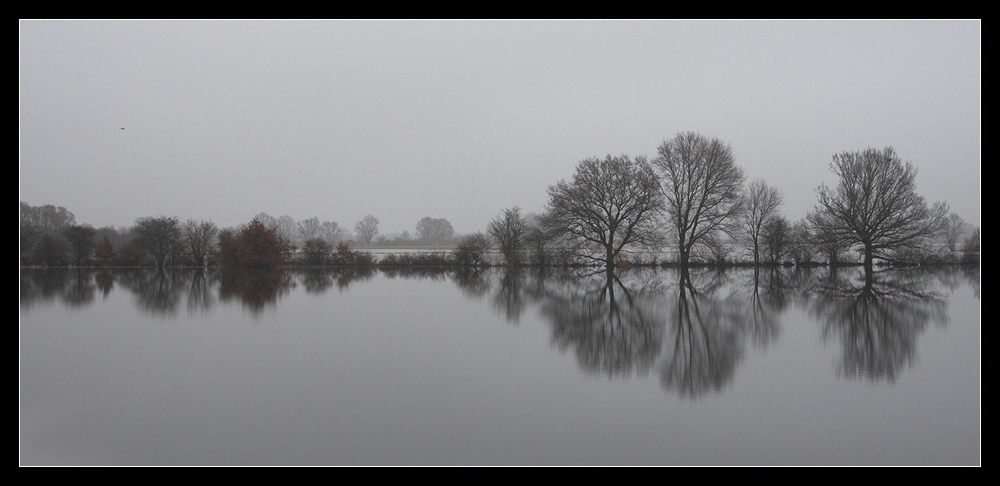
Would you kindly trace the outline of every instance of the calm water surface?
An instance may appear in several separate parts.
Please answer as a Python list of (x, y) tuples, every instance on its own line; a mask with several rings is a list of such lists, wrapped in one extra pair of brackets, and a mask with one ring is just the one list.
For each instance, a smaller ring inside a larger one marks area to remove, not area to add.
[(613, 275), (587, 272), (293, 272), (287, 273), (22, 271), (20, 313), (20, 462), (24, 465), (978, 465), (981, 461), (981, 316), (979, 271), (885, 271), (868, 283), (857, 270), (697, 272), (685, 278), (673, 270), (632, 270)]

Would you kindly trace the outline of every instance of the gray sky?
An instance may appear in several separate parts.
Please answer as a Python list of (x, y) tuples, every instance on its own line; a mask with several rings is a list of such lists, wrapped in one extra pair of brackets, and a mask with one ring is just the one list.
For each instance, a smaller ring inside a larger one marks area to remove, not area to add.
[(368, 213), (380, 218), (382, 233), (411, 231), (422, 216), (447, 218), (460, 234), (481, 230), (502, 208), (518, 205), (529, 213), (543, 210), (549, 185), (571, 177), (580, 159), (611, 154), (655, 156), (658, 144), (684, 130), (729, 142), (749, 179), (762, 178), (785, 194), (784, 215), (797, 220), (814, 206), (816, 186), (837, 184), (828, 166), (834, 153), (889, 145), (918, 168), (917, 191), (930, 202), (945, 201), (968, 222), (981, 224), (981, 21), (494, 21), (23, 21), (19, 22), (19, 190), (22, 202), (65, 206), (86, 224), (125, 226), (142, 216), (163, 215), (212, 220), (223, 227), (245, 223), (258, 213), (335, 221), (348, 228)]

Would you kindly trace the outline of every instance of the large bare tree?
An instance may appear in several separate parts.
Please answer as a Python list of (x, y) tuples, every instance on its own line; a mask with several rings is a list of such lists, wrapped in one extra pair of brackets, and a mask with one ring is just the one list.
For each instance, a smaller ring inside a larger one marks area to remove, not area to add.
[(637, 157), (634, 161), (625, 155), (615, 157), (608, 155), (605, 159), (592, 158), (581, 161), (571, 182), (561, 181), (548, 189), (550, 200), (541, 224), (552, 234), (570, 242), (580, 250), (577, 255), (602, 262), (610, 270), (619, 258), (623, 249), (630, 245), (650, 245), (660, 241), (656, 218), (663, 205), (657, 176), (645, 157)]
[(658, 148), (659, 155), (653, 162), (659, 173), (667, 216), (675, 231), (681, 266), (687, 267), (693, 249), (737, 222), (735, 218), (740, 212), (742, 187), (745, 177), (742, 169), (737, 166), (731, 147), (718, 139), (711, 139), (693, 132), (680, 133), (673, 139), (664, 141)]
[(182, 232), (178, 218), (174, 217), (158, 216), (160, 217), (145, 217), (137, 219), (132, 230), (136, 236), (135, 241), (137, 247), (151, 256), (159, 267), (163, 267), (169, 255), (173, 253), (181, 241)]
[(753, 252), (754, 264), (760, 265), (760, 241), (761, 233), (768, 218), (775, 214), (783, 202), (783, 198), (777, 189), (769, 186), (761, 179), (757, 179), (748, 185), (742, 199), (743, 212), (741, 217), (742, 229)]
[(516, 265), (520, 263), (521, 252), (524, 245), (527, 229), (526, 221), (522, 216), (519, 207), (513, 207), (502, 211), (500, 215), (489, 223), (488, 232), (496, 241), (508, 265)]
[(965, 221), (961, 217), (954, 213), (949, 213), (944, 222), (944, 228), (946, 242), (950, 251), (954, 253), (958, 248), (958, 244), (961, 239), (964, 232)]
[(195, 265), (199, 267), (204, 266), (205, 262), (205, 256), (211, 249), (218, 231), (216, 225), (210, 221), (197, 221), (190, 219), (183, 224), (183, 238), (194, 260)]
[(859, 245), (863, 248), (865, 269), (871, 273), (874, 257), (885, 258), (887, 253), (904, 249), (922, 249), (928, 239), (939, 234), (949, 207), (942, 202), (929, 208), (923, 197), (915, 192), (916, 169), (908, 162), (903, 163), (890, 146), (882, 150), (871, 148), (862, 151), (844, 152), (834, 156), (830, 168), (841, 179), (835, 190), (822, 185), (817, 189), (818, 203), (809, 220), (819, 233), (848, 245)]
[(370, 247), (371, 241), (378, 233), (379, 220), (372, 215), (367, 215), (362, 220), (357, 222), (355, 226), (355, 231), (358, 238), (366, 243), (366, 245)]

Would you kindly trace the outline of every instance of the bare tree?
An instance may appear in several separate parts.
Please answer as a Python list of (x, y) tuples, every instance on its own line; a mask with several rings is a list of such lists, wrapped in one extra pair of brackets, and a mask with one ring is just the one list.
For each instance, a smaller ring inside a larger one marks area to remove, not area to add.
[(482, 265), (486, 263), (485, 257), (490, 247), (490, 243), (487, 237), (481, 233), (475, 233), (464, 237), (454, 249), (454, 259), (459, 265), (469, 267), (474, 267)]
[(813, 258), (812, 237), (809, 225), (805, 219), (801, 219), (792, 224), (791, 229), (791, 243), (789, 249), (789, 256), (793, 259), (796, 264), (811, 263)]
[(215, 224), (209, 221), (197, 221), (190, 219), (184, 223), (183, 230), (183, 238), (194, 260), (195, 265), (199, 267), (204, 266), (205, 262), (205, 256), (211, 248), (218, 230)]
[(151, 256), (159, 267), (164, 266), (168, 256), (174, 251), (174, 247), (180, 243), (181, 237), (181, 230), (179, 220), (175, 217), (159, 216), (161, 217), (146, 217), (137, 219), (132, 231), (136, 234), (135, 240), (137, 247)]
[(321, 224), (320, 231), (320, 236), (331, 245), (331, 247), (335, 246), (344, 236), (344, 229), (339, 226), (338, 223), (330, 221), (326, 221)]
[(949, 213), (944, 222), (944, 228), (946, 240), (948, 247), (951, 252), (955, 252), (964, 232), (965, 221), (961, 217), (954, 213)]
[[(609, 270), (614, 266), (624, 248), (630, 245), (651, 245), (660, 242), (656, 218), (662, 207), (662, 197), (656, 175), (645, 157), (637, 157), (634, 161), (625, 155), (614, 157), (609, 155), (603, 159), (592, 158), (584, 160), (579, 164), (571, 182), (561, 181), (548, 189), (550, 198), (546, 212), (542, 219), (543, 225), (550, 234), (565, 240), (582, 250), (577, 255), (602, 262)], [(601, 254), (594, 255), (595, 250)]]
[(321, 237), (320, 236), (322, 225), (318, 217), (313, 217), (298, 222), (297, 229), (297, 233), (300, 241), (305, 242), (312, 239)]
[(372, 215), (367, 215), (362, 220), (357, 222), (355, 226), (355, 231), (359, 239), (363, 241), (370, 247), (372, 239), (378, 234), (378, 228), (379, 220)]
[(520, 255), (525, 242), (527, 227), (525, 220), (521, 215), (519, 206), (502, 210), (502, 213), (489, 223), (487, 231), (496, 241), (508, 265), (519, 265), (521, 260)]
[(777, 189), (769, 186), (761, 179), (757, 179), (749, 184), (742, 198), (742, 215), (741, 219), (742, 229), (753, 252), (754, 264), (760, 265), (760, 242), (761, 232), (768, 218), (774, 215), (783, 202), (783, 198)]
[(761, 231), (761, 241), (765, 249), (769, 263), (780, 264), (783, 258), (788, 254), (791, 249), (792, 239), (792, 227), (786, 218), (780, 215), (771, 215), (765, 222)]
[(717, 139), (709, 139), (695, 132), (678, 133), (675, 138), (663, 142), (658, 149), (659, 156), (653, 161), (660, 175), (667, 216), (676, 233), (680, 262), (684, 268), (688, 265), (693, 248), (735, 222), (741, 208), (740, 197), (744, 176), (743, 170), (736, 166), (734, 156), (730, 146)]
[(298, 231), (298, 225), (295, 219), (287, 215), (277, 218), (277, 228), (278, 234), (287, 242), (294, 242)]
[(62, 233), (68, 243), (72, 257), (78, 267), (85, 261), (93, 253), (96, 247), (96, 239), (95, 241), (96, 230), (89, 225), (72, 225), (65, 228)]
[(819, 233), (831, 239), (850, 245), (860, 245), (864, 253), (864, 266), (869, 273), (872, 269), (874, 257), (885, 258), (886, 253), (903, 249), (920, 249), (928, 239), (940, 233), (948, 207), (943, 203), (937, 203), (929, 209), (924, 199), (915, 192), (916, 169), (909, 163), (903, 163), (890, 146), (882, 150), (870, 148), (863, 151), (845, 152), (833, 156), (831, 170), (840, 177), (840, 183), (835, 190), (822, 185), (817, 189), (818, 203), (810, 221)]

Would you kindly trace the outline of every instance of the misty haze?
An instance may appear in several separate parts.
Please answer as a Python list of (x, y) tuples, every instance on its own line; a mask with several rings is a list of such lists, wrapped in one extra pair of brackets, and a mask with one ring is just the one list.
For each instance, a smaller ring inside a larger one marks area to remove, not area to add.
[(21, 21), (19, 25), (20, 464), (27, 465), (981, 465), (981, 21)]

